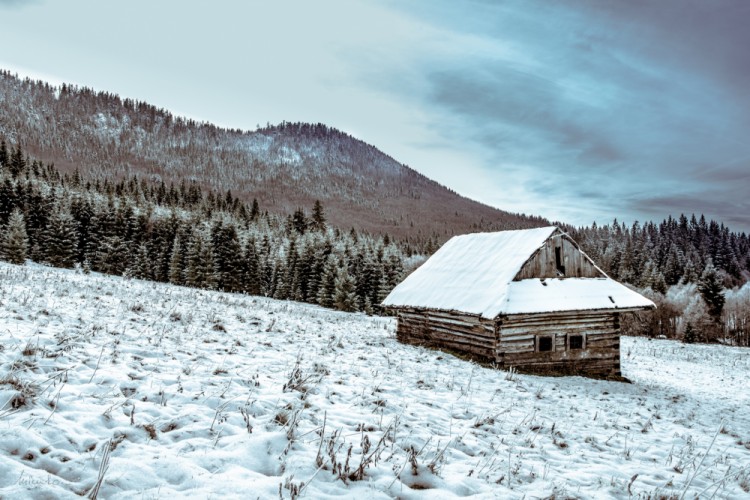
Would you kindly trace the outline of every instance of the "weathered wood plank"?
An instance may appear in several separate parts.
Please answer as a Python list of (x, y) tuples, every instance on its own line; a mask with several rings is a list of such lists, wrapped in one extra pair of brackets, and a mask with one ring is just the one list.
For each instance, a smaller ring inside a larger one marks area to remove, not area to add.
[(593, 309), (591, 310), (586, 310), (566, 311), (542, 313), (530, 313), (507, 315), (501, 318), (503, 322), (518, 320), (563, 320), (566, 318), (587, 317), (606, 316), (611, 316), (622, 310), (602, 309)]
[[(555, 234), (547, 240), (543, 246), (534, 253), (521, 268), (514, 280), (537, 278), (575, 277), (603, 277), (606, 275), (601, 270), (597, 268), (591, 259), (581, 251), (576, 243), (566, 235), (560, 234)], [(564, 269), (564, 275), (559, 272), (555, 248), (559, 248), (561, 265)]]
[(429, 315), (440, 318), (448, 318), (463, 321), (469, 323), (490, 322), (493, 321), (482, 318), (478, 315), (474, 315), (463, 313), (448, 311), (428, 309), (400, 308), (396, 308), (399, 315), (404, 314), (409, 314), (419, 316)]
[(427, 340), (435, 342), (444, 342), (454, 340), (458, 343), (474, 345), (490, 351), (494, 350), (495, 344), (494, 338), (490, 338), (473, 334), (440, 327), (433, 324), (427, 324), (423, 322), (411, 322), (400, 320), (397, 329), (398, 336), (403, 337), (411, 337), (416, 339)]
[(455, 333), (479, 338), (494, 344), (495, 340), (495, 333), (482, 328), (473, 328), (462, 325), (456, 325), (444, 323), (419, 321), (410, 318), (399, 320), (406, 326), (411, 325), (411, 327), (419, 327), (431, 329), (439, 329), (445, 331), (457, 332)]
[(589, 360), (598, 359), (602, 360), (607, 359), (619, 359), (619, 351), (614, 349), (592, 350), (573, 351), (564, 350), (560, 351), (538, 352), (506, 352), (504, 359), (506, 362), (511, 361), (519, 361), (539, 363), (587, 359)]
[(398, 314), (399, 318), (403, 318), (407, 320), (425, 322), (432, 324), (442, 324), (444, 327), (453, 326), (469, 331), (473, 331), (487, 336), (494, 337), (495, 327), (494, 322), (487, 320), (481, 322), (477, 321), (470, 322), (455, 318), (450, 317), (436, 316), (431, 313), (424, 313), (420, 314), (408, 312)]
[(500, 330), (500, 337), (501, 341), (508, 340), (519, 337), (523, 337), (529, 335), (549, 335), (558, 334), (562, 335), (567, 334), (579, 334), (583, 333), (600, 334), (604, 335), (609, 334), (617, 334), (618, 330), (614, 329), (611, 325), (597, 325), (589, 326), (581, 325), (573, 326), (561, 325), (557, 327), (535, 328), (514, 328), (506, 330), (505, 328)]

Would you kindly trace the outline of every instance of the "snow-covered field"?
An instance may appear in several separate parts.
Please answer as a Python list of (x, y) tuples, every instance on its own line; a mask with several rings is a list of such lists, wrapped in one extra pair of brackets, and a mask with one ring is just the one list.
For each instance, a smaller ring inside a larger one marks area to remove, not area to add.
[(470, 496), (477, 498), (679, 498), (742, 498), (750, 495), (750, 351), (718, 346), (688, 346), (673, 342), (622, 338), (622, 371), (632, 384), (583, 379), (524, 376), (482, 367), (441, 352), (402, 345), (395, 340), (393, 319), (332, 312), (311, 306), (39, 267), (0, 264), (0, 498), (63, 498), (98, 493), (100, 498), (291, 498), (446, 498)]

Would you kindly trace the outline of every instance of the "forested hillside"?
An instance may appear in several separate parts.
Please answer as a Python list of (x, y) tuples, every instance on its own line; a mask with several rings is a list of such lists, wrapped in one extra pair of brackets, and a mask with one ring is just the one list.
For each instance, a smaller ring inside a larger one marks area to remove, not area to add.
[(65, 174), (77, 168), (89, 178), (121, 180), (136, 175), (149, 181), (179, 184), (184, 178), (204, 189), (224, 192), (229, 189), (242, 201), (249, 203), (254, 198), (271, 213), (286, 214), (319, 200), (327, 206), (331, 222), (338, 227), (362, 229), (374, 233), (422, 239), (435, 238), (441, 242), (453, 235), (474, 231), (534, 227), (547, 224), (542, 218), (508, 213), (462, 197), (395, 160), (374, 147), (323, 124), (287, 123), (246, 131), (225, 129), (183, 118), (144, 102), (121, 98), (115, 94), (67, 85), (55, 87), (40, 81), (23, 80), (0, 70), (0, 135), (14, 143), (19, 141), (31, 155), (47, 163), (53, 163)]
[(83, 269), (189, 286), (309, 302), (346, 311), (372, 311), (418, 257), (411, 257), (414, 252), (429, 252), (435, 243), (428, 239), (426, 247), (414, 246), (407, 240), (396, 242), (387, 235), (373, 236), (352, 230), (342, 232), (327, 225), (325, 207), (318, 201), (307, 212), (301, 207), (286, 217), (262, 211), (258, 203), (245, 204), (230, 193), (205, 192), (195, 183), (167, 186), (134, 178), (113, 182), (88, 179), (75, 171), (71, 175), (61, 174), (51, 165), (27, 158), (18, 146), (8, 151), (5, 141), (0, 140), (0, 258), (20, 264), (27, 259), (64, 268), (79, 266)]

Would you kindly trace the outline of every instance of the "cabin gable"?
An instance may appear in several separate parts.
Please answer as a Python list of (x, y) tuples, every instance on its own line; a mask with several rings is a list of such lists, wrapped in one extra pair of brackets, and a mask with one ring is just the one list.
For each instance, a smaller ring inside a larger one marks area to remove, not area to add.
[(575, 242), (566, 235), (558, 231), (547, 239), (543, 246), (536, 251), (523, 265), (514, 278), (514, 281), (537, 278), (543, 279), (552, 278), (595, 278), (606, 277), (605, 273), (595, 265), (591, 259), (581, 250)]

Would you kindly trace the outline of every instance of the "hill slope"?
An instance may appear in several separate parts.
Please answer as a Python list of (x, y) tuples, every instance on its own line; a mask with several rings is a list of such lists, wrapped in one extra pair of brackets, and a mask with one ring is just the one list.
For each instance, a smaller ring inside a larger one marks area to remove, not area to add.
[(291, 498), (300, 487), (306, 497), (407, 498), (605, 498), (745, 497), (750, 489), (750, 396), (746, 389), (750, 364), (744, 349), (623, 337), (623, 372), (634, 384), (590, 380), (577, 377), (550, 378), (518, 375), (482, 367), (444, 353), (396, 343), (393, 320), (334, 312), (307, 305), (38, 267), (0, 265), (0, 498), (78, 498), (94, 489), (101, 474), (100, 498), (158, 497)]
[(112, 94), (67, 86), (56, 88), (45, 83), (19, 79), (6, 72), (0, 72), (0, 136), (19, 141), (32, 155), (66, 169), (76, 167), (100, 177), (139, 175), (176, 183), (186, 178), (220, 191), (229, 190), (246, 201), (257, 198), (263, 208), (275, 212), (289, 213), (299, 206), (310, 207), (317, 198), (323, 202), (333, 224), (345, 228), (352, 227), (399, 236), (437, 236), (442, 240), (453, 234), (479, 230), (540, 226), (547, 222), (538, 218), (508, 213), (462, 197), (402, 164), (370, 145), (322, 124), (283, 124), (250, 132), (222, 129), (209, 124), (184, 119), (148, 104), (118, 97)]

